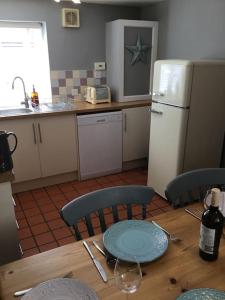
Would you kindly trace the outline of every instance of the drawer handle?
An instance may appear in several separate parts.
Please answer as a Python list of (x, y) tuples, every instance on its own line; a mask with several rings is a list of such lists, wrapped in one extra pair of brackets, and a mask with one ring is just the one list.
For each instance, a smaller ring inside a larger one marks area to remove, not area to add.
[(39, 135), (40, 143), (42, 143), (42, 139), (41, 130), (40, 123), (38, 123), (38, 127)]
[(35, 129), (35, 125), (34, 122), (32, 125), (33, 131), (34, 140), (34, 144), (37, 144), (36, 133)]
[(105, 122), (106, 122), (106, 119), (101, 119), (97, 120), (97, 122), (102, 122), (100, 123)]

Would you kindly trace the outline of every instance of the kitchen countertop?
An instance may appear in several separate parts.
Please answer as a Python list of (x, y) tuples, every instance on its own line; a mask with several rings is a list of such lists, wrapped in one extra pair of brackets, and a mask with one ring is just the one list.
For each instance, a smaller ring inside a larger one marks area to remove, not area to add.
[(12, 171), (8, 171), (6, 172), (0, 173), (0, 183), (12, 181), (14, 180), (14, 175)]
[[(50, 103), (46, 104), (41, 104), (38, 109), (32, 109), (32, 112), (26, 113), (8, 113), (4, 114), (3, 110), (0, 110), (0, 120), (16, 119), (19, 118), (40, 117), (49, 115), (68, 114), (75, 113), (73, 114), (94, 113), (106, 111), (118, 110), (122, 109), (149, 106), (151, 105), (151, 99), (148, 100), (142, 100), (134, 101), (120, 102), (112, 101), (111, 103), (91, 104), (85, 101), (77, 101), (73, 104), (58, 103), (54, 104)], [(24, 108), (22, 105), (20, 108)]]

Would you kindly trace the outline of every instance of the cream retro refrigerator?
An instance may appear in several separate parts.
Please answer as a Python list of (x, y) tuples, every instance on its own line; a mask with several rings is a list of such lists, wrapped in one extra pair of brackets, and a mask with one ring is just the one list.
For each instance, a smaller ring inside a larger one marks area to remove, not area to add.
[(162, 60), (156, 62), (154, 68), (153, 86), (151, 116), (149, 154), (148, 179), (148, 185), (153, 187), (157, 193), (165, 197), (164, 192), (167, 184), (179, 174), (189, 170), (208, 167), (219, 167), (221, 160), (224, 141), (225, 125), (225, 61), (200, 61), (176, 60)]

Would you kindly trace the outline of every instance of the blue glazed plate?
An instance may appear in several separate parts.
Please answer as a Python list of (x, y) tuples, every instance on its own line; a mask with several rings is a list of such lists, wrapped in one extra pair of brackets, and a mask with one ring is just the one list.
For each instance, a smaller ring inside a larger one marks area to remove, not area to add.
[(114, 256), (123, 260), (128, 261), (133, 261), (135, 260), (140, 263), (150, 262), (158, 258), (164, 254), (167, 249), (168, 245), (168, 240), (166, 235), (163, 231), (152, 224), (148, 222), (139, 220), (126, 220), (114, 224), (106, 230), (103, 236), (103, 243), (106, 249)]
[(201, 289), (196, 289), (190, 290), (180, 295), (176, 300), (225, 300), (225, 292), (214, 289), (204, 288), (199, 288)]

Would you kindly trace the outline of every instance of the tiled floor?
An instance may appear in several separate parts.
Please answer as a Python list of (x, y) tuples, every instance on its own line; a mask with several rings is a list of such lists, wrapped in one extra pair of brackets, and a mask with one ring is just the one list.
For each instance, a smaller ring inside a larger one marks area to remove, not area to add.
[[(16, 206), (15, 210), (18, 223), (20, 228), (19, 233), (20, 243), (24, 253), (24, 257), (30, 256), (48, 250), (73, 242), (74, 238), (71, 231), (64, 223), (61, 219), (59, 213), (59, 209), (76, 197), (85, 193), (106, 187), (130, 184), (139, 184), (146, 185), (147, 179), (147, 173), (146, 169), (137, 169), (129, 171), (123, 172), (119, 174), (107, 176), (80, 182), (76, 181), (50, 186), (43, 188), (34, 190), (27, 192), (18, 193), (15, 195)], [(165, 200), (158, 196), (155, 196), (148, 208), (148, 216), (154, 216), (172, 209)], [(88, 237), (84, 223), (83, 225), (83, 238)], [(120, 211), (120, 216), (126, 218), (124, 209), (122, 207)], [(107, 215), (107, 221), (109, 225), (111, 222), (110, 215)], [(138, 211), (136, 213), (136, 218), (139, 218)]]

